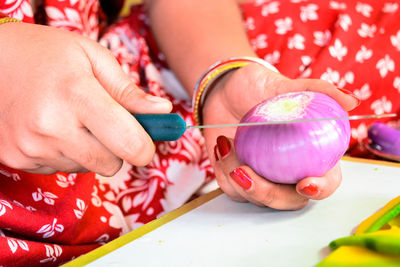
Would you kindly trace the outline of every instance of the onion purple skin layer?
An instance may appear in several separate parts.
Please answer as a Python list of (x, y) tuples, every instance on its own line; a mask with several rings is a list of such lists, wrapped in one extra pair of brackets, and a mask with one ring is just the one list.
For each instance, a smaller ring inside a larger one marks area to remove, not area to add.
[(373, 148), (379, 151), (389, 154), (400, 156), (400, 131), (383, 123), (376, 122), (372, 124), (368, 131), (368, 136), (372, 142), (370, 145)]
[[(324, 121), (268, 125), (238, 127), (234, 140), (235, 149), (241, 163), (250, 167), (259, 175), (275, 183), (294, 184), (307, 177), (320, 177), (336, 165), (347, 149), (350, 141), (350, 124), (348, 120), (328, 120)], [(253, 108), (242, 118), (241, 122), (255, 122), (274, 121), (265, 116), (255, 115), (256, 110), (280, 96), (294, 97), (303, 94), (312, 95), (312, 100), (305, 106), (303, 114), (290, 119), (311, 119), (331, 117), (344, 117), (349, 116), (338, 103), (330, 97), (324, 94), (315, 92), (297, 92), (278, 96), (264, 101)]]

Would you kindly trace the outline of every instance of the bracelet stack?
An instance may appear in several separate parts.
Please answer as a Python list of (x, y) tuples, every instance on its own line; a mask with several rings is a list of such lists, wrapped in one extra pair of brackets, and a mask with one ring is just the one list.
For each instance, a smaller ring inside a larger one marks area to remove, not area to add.
[(236, 57), (221, 61), (220, 61), (211, 66), (200, 78), (196, 84), (193, 95), (193, 113), (195, 125), (202, 125), (202, 120), (201, 109), (207, 96), (209, 92), (209, 89), (213, 82), (224, 74), (231, 70), (240, 68), (249, 64), (253, 63), (257, 63), (263, 66), (272, 71), (279, 72), (276, 68), (267, 62), (259, 58), (247, 57)]
[(21, 22), (20, 20), (8, 17), (8, 16), (0, 12), (0, 24), (2, 24), (10, 22)]

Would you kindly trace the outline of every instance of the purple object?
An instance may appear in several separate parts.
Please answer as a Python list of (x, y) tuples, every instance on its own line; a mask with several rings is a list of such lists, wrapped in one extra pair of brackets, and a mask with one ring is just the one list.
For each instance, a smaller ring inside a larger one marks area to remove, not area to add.
[[(287, 184), (294, 184), (306, 177), (323, 175), (329, 170), (336, 165), (347, 149), (350, 139), (350, 125), (348, 120), (331, 120), (327, 121), (306, 122), (285, 124), (238, 127), (234, 141), (235, 149), (241, 163), (249, 166), (261, 176), (273, 182)], [(337, 102), (327, 95), (310, 91), (284, 94), (267, 100), (259, 104), (252, 109), (242, 118), (241, 122), (258, 122), (335, 117), (344, 117), (349, 116)]]
[(400, 156), (400, 131), (383, 123), (376, 122), (372, 124), (368, 131), (368, 136), (371, 141), (370, 147), (374, 149), (387, 154), (391, 154), (396, 156)]

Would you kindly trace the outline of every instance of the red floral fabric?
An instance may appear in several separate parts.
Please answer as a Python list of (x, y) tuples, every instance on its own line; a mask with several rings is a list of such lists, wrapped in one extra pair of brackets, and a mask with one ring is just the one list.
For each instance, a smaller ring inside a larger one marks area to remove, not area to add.
[[(173, 142), (157, 142), (155, 159), (147, 166), (139, 168), (125, 163), (120, 171), (112, 178), (105, 178), (93, 173), (81, 174), (58, 173), (53, 175), (30, 174), (0, 165), (0, 266), (41, 265), (57, 265), (70, 260), (140, 226), (181, 205), (206, 182), (214, 177), (205, 149), (203, 138), (198, 130), (188, 130), (180, 140)], [(249, 38), (257, 54), (276, 66), (283, 74), (293, 78), (304, 77), (325, 79), (339, 87), (348, 89), (360, 97), (364, 102), (350, 114), (379, 114), (390, 112), (400, 112), (400, 7), (397, 1), (361, 1), (283, 0), (258, 0), (241, 5)], [(47, 23), (52, 26), (74, 31), (96, 40), (112, 51), (126, 73), (146, 92), (170, 99), (173, 103), (173, 112), (179, 113), (189, 124), (193, 123), (190, 100), (174, 76), (163, 63), (163, 56), (158, 52), (150, 33), (146, 16), (140, 8), (133, 8), (131, 15), (110, 27), (100, 37), (99, 2), (95, 0), (46, 0), (44, 7)], [(28, 0), (0, 0), (0, 12), (27, 22), (34, 22), (32, 9)], [(371, 121), (352, 121), (352, 147), (366, 136), (366, 128)], [(399, 121), (393, 120), (393, 124), (400, 125)]]
[[(400, 6), (398, 1), (375, 1), (371, 0), (359, 1), (354, 0), (338, 1), (324, 1), (290, 0), (283, 1), (257, 0), (253, 3), (242, 6), (250, 39), (254, 48), (260, 56), (276, 66), (285, 75), (292, 78), (317, 78), (329, 81), (339, 88), (343, 88), (352, 92), (362, 100), (361, 105), (352, 111), (349, 115), (366, 114), (400, 113)], [(361, 141), (367, 137), (367, 127), (372, 123), (371, 119), (370, 120), (351, 121), (352, 133), (350, 148), (355, 149)], [(398, 117), (390, 122), (392, 126), (400, 128), (400, 121)], [(367, 156), (364, 152), (357, 149), (356, 153)]]

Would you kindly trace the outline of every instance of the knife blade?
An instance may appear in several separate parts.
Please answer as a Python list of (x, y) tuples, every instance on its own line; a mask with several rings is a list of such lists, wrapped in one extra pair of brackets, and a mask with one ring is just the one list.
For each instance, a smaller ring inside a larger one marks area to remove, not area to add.
[(258, 122), (246, 123), (226, 124), (210, 125), (186, 125), (186, 123), (181, 116), (175, 113), (170, 113), (166, 114), (132, 114), (154, 141), (174, 141), (179, 139), (187, 129), (199, 128), (197, 129), (228, 127), (240, 127), (264, 125), (288, 124), (320, 121), (337, 120), (350, 120), (373, 119), (378, 119), (391, 117), (395, 117), (398, 115), (393, 113), (389, 114), (371, 115), (354, 115), (346, 117), (332, 117), (308, 119), (289, 120), (279, 121)]

